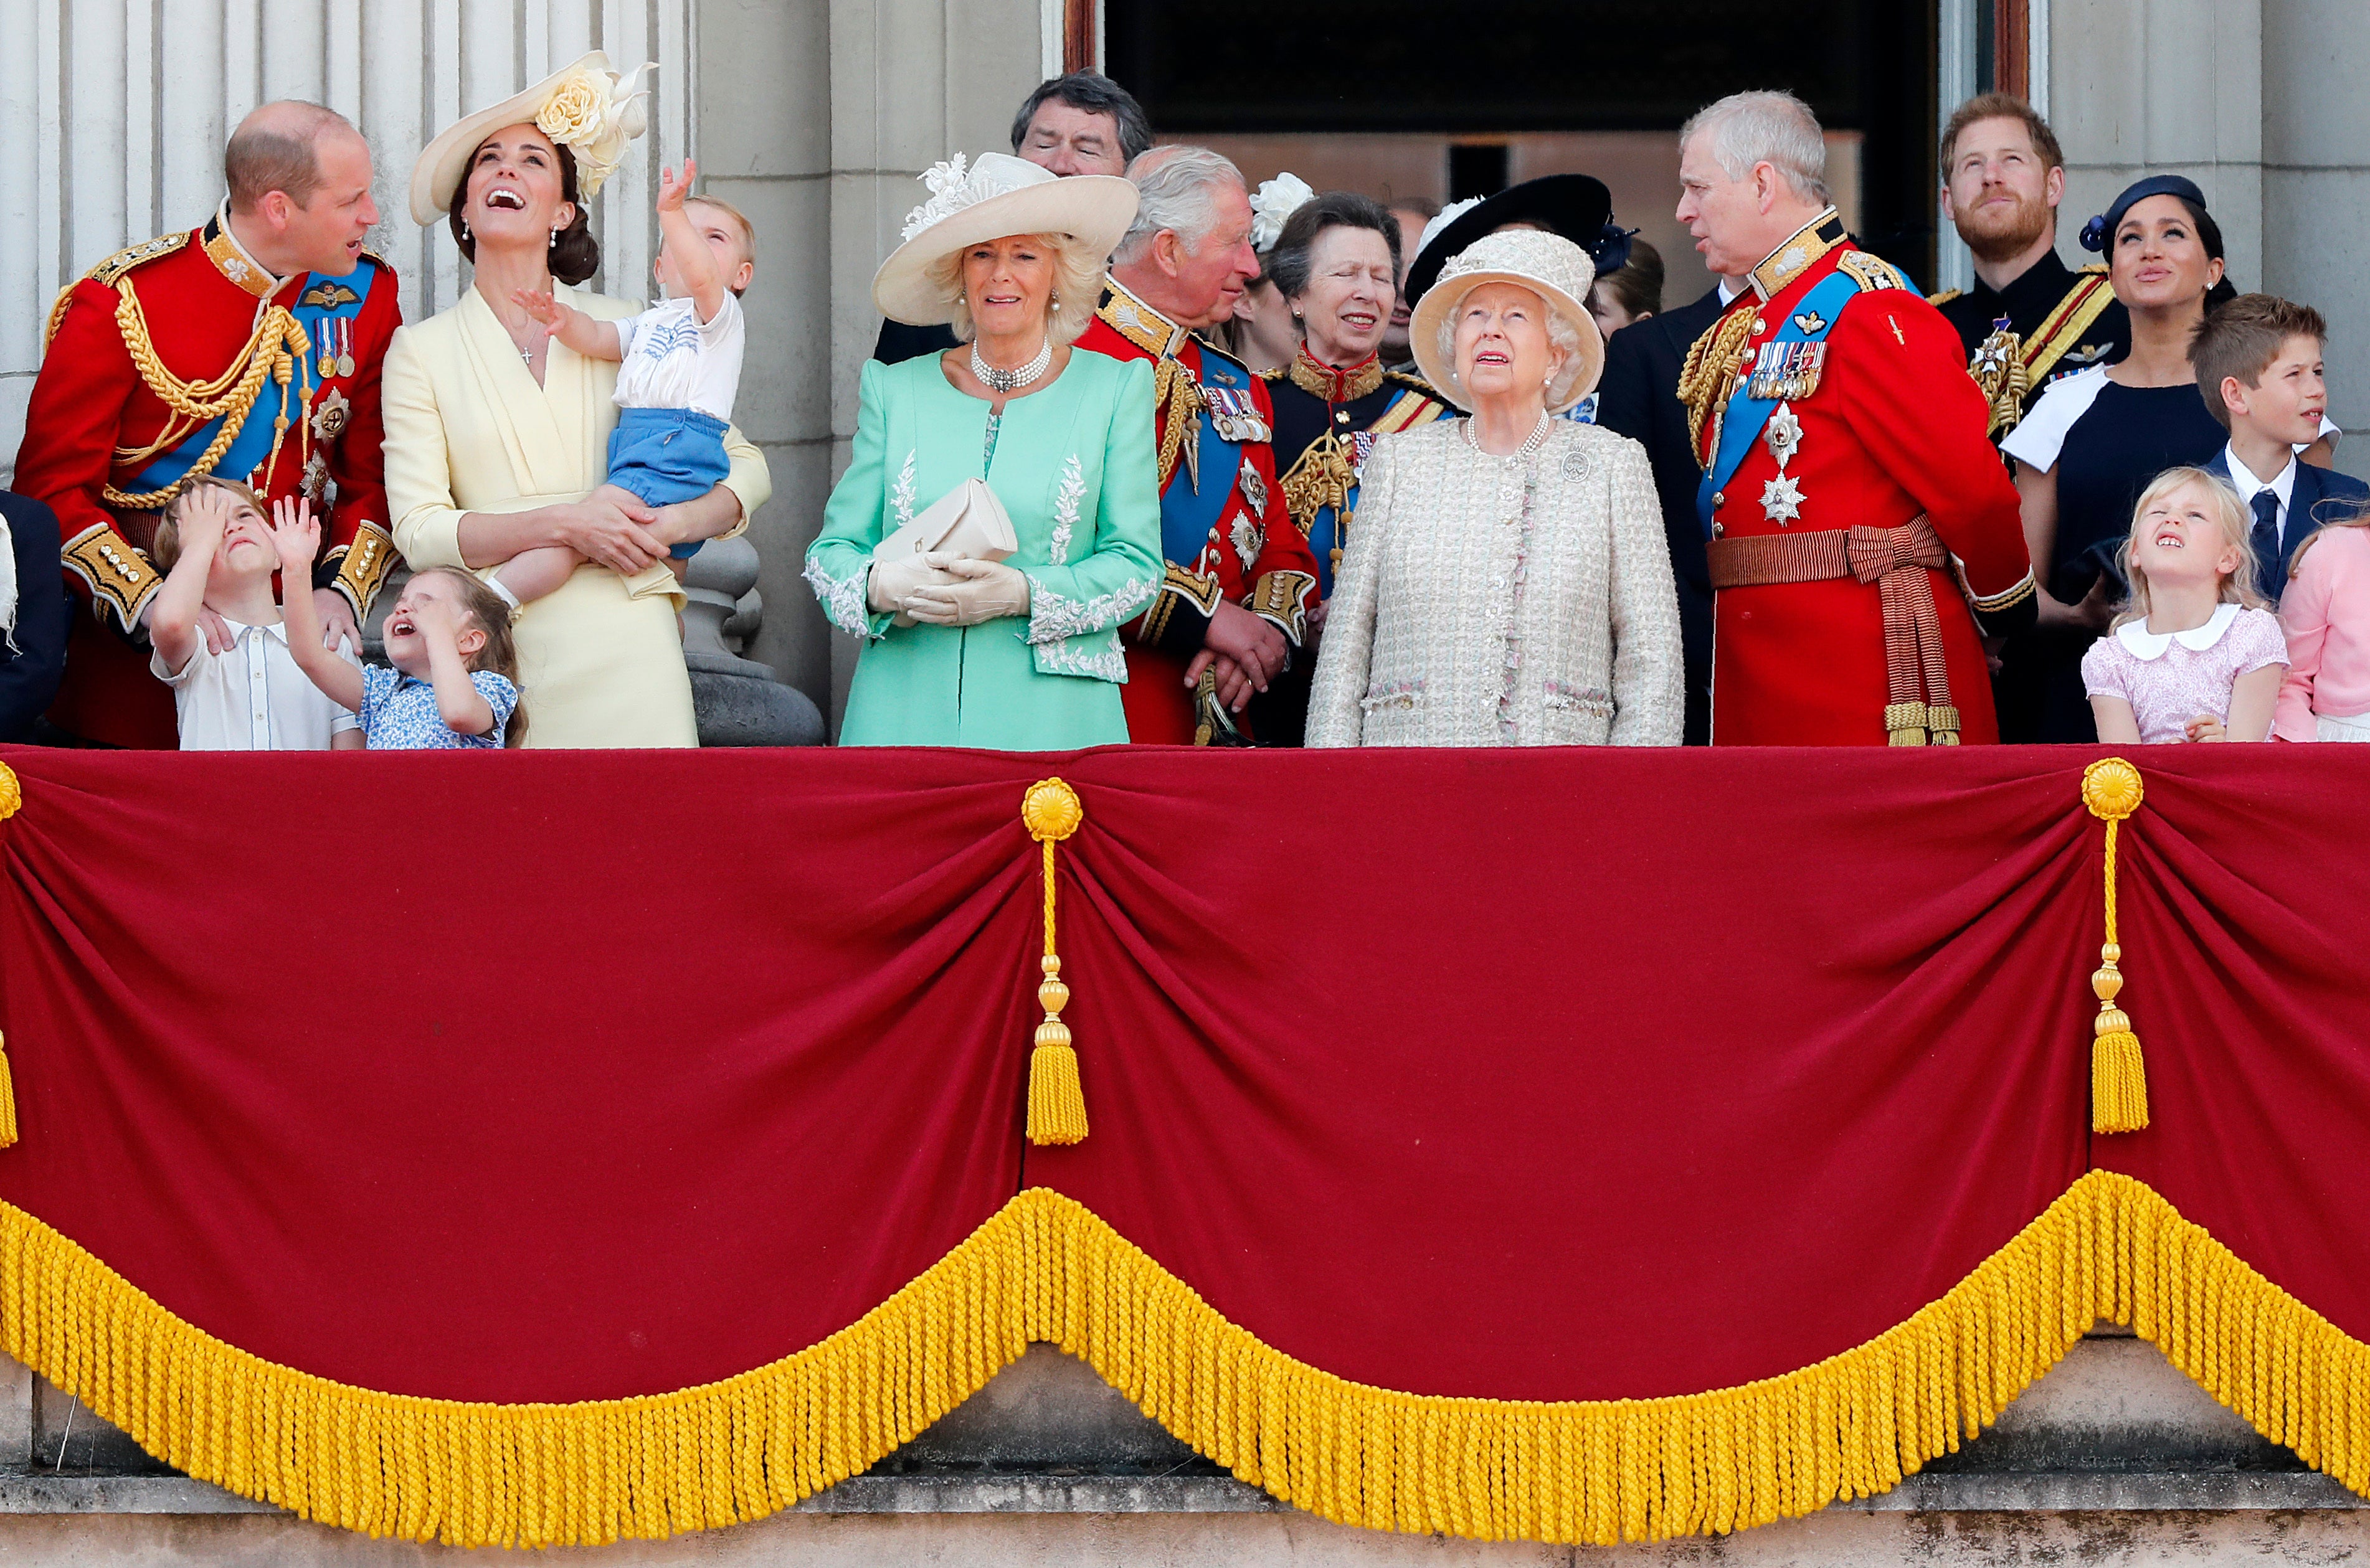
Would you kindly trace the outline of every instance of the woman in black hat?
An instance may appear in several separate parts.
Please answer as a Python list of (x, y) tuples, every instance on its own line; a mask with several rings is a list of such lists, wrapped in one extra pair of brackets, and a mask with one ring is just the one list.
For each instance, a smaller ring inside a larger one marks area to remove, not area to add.
[(2088, 743), (2098, 738), (2079, 670), (2081, 656), (2103, 631), (2127, 590), (2112, 560), (2142, 488), (2169, 466), (2205, 464), (2228, 437), (2204, 406), (2186, 350), (2203, 315), (2237, 292), (2225, 277), (2223, 237), (2196, 184), (2180, 176), (2157, 176), (2134, 183), (2081, 231), (2081, 244), (2108, 257), (2111, 286), (2131, 318), (2132, 347), (2123, 361), (2088, 368), (2054, 382), (2001, 447), (2016, 462), (2026, 533), (2040, 587), (2040, 627), (2007, 647), (1997, 692), (2002, 740)]

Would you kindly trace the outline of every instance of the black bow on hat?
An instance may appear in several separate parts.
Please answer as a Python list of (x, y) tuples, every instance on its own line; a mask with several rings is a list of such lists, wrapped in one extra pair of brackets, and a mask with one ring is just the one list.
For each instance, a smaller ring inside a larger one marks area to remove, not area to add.
[[(2078, 239), (2084, 249), (2102, 254), (2130, 208), (2140, 201), (2157, 195), (2171, 195), (2187, 203), (2192, 212), (2202, 217), (2207, 208), (2204, 195), (2194, 182), (2180, 175), (2161, 175), (2145, 177), (2125, 189), (2102, 213), (2092, 217), (2081, 229)], [(2211, 254), (2220, 256), (2219, 243), (2211, 246)], [(2218, 241), (2218, 229), (2212, 238)]]
[(1536, 224), (1578, 245), (1589, 253), (1598, 277), (1625, 266), (1636, 231), (1613, 223), (1610, 191), (1602, 181), (1582, 174), (1564, 174), (1527, 180), (1487, 198), (1444, 226), (1421, 250), (1409, 271), (1405, 292), (1409, 301), (1420, 299), (1437, 280), (1444, 262), (1475, 241), (1506, 224), (1518, 222)]

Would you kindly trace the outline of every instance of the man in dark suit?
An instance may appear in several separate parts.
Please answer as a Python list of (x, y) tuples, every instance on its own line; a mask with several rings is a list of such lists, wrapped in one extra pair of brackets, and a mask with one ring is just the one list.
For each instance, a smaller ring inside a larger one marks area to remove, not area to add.
[(2230, 431), (2230, 441), (2206, 467), (2232, 486), (2252, 517), (2251, 535), (2262, 594), (2276, 606), (2289, 580), (2289, 567), (2301, 543), (2333, 514), (2348, 515), (2370, 499), (2370, 488), (2358, 479), (2299, 461), (2297, 453), (2320, 437), (2327, 402), (2323, 372), (2324, 318), (2313, 308), (2264, 294), (2246, 294), (2232, 300), (2206, 317), (2188, 350), (2205, 407)]
[[(1042, 82), (1018, 109), (1010, 132), (1013, 154), (1061, 176), (1087, 175), (1123, 176), (1132, 160), (1154, 143), (1149, 120), (1136, 99), (1121, 86), (1092, 71), (1078, 71)], [(872, 358), (891, 364), (958, 347), (952, 329), (943, 325), (914, 326), (884, 319)]]
[(1599, 383), (1596, 423), (1643, 444), (1649, 455), (1661, 503), (1678, 594), (1685, 672), (1685, 744), (1708, 745), (1709, 731), (1713, 604), (1703, 534), (1695, 498), (1703, 473), (1696, 459), (1687, 410), (1676, 395), (1682, 363), (1694, 341), (1716, 322), (1733, 294), (1722, 284), (1685, 306), (1636, 321), (1610, 337)]

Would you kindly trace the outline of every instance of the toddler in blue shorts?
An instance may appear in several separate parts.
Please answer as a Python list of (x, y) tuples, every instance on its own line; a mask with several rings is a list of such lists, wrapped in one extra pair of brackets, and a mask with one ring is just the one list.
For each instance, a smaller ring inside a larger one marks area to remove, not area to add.
[[(724, 445), (743, 358), (745, 332), (739, 299), (754, 273), (754, 232), (747, 219), (730, 204), (711, 197), (688, 197), (696, 165), (686, 158), (680, 174), (662, 166), (658, 211), (664, 242), (654, 269), (664, 303), (638, 315), (602, 321), (548, 293), (517, 290), (512, 300), (577, 354), (620, 362), (613, 398), (621, 410), (608, 447), (606, 481), (589, 498), (657, 508), (705, 495), (726, 477), (731, 464)], [(514, 606), (552, 592), (586, 559), (566, 545), (524, 550), (492, 570), (488, 582)], [(698, 551), (700, 541), (673, 543), (669, 560), (627, 580), (632, 594), (677, 592), (683, 563)]]

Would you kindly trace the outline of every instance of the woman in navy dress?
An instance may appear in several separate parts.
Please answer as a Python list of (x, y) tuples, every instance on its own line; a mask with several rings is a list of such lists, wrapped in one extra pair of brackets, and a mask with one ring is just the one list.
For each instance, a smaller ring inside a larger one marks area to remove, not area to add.
[(2107, 250), (2112, 291), (2130, 314), (2133, 345), (2125, 359), (2054, 382), (2001, 447), (2016, 463), (2025, 530), (2041, 590), (2039, 626), (2006, 647), (1997, 694), (2003, 741), (2095, 742), (2097, 735), (2079, 669), (2082, 656), (2106, 627), (2126, 590), (2112, 558), (2128, 532), (2137, 496), (2158, 473), (2176, 465), (2204, 465), (2226, 442), (2227, 433), (2205, 408), (2187, 353), (2190, 338), (2207, 312), (2236, 293), (2224, 278), (2223, 238), (2196, 185), (2179, 176), (2146, 178), (2128, 189), (2081, 233), (2085, 247)]

